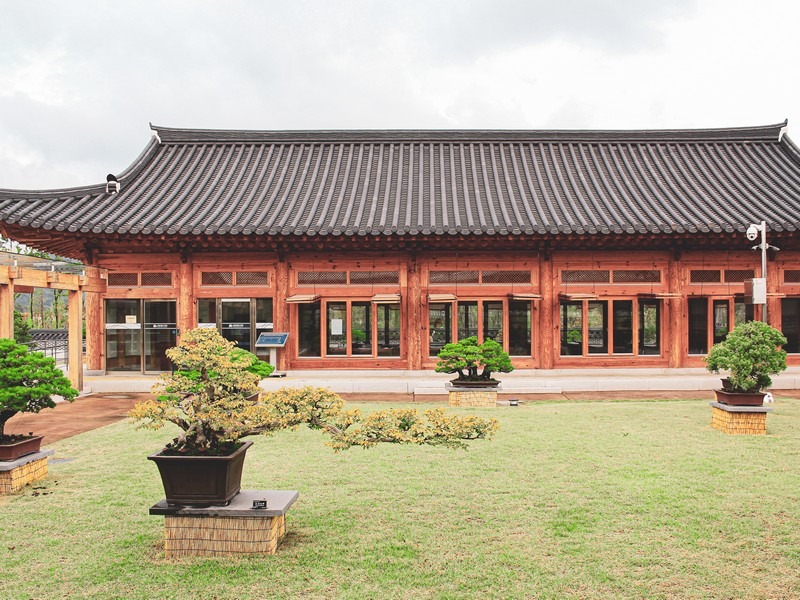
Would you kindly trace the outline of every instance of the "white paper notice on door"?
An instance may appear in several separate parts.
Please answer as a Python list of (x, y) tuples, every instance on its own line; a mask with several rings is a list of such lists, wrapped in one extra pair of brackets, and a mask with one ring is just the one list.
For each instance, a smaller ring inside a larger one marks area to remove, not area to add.
[(331, 335), (343, 335), (343, 319), (331, 319)]

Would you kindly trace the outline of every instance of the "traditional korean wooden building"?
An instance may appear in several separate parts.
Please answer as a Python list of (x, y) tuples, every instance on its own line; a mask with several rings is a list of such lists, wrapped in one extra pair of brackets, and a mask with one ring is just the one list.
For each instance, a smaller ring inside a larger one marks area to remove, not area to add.
[(169, 368), (163, 353), (184, 330), (198, 326), (216, 328), (249, 349), (261, 331), (284, 331), (291, 335), (278, 361), (281, 369), (431, 369), (443, 344), (470, 335), (501, 341), (518, 368), (701, 366), (700, 358), (738, 322), (760, 316), (760, 308), (746, 302), (744, 281), (760, 275), (760, 252), (753, 252), (744, 232), (751, 223), (767, 222), (770, 243), (781, 250), (770, 254), (767, 272), (769, 321), (787, 334), (792, 363), (800, 364), (800, 150), (783, 134), (786, 125), (724, 129), (637, 131), (228, 131), (174, 129), (152, 126), (154, 138), (130, 167), (107, 184), (56, 190), (0, 190), (0, 231), (7, 237), (108, 270), (106, 294), (87, 296), (87, 351), (90, 370), (158, 372)]

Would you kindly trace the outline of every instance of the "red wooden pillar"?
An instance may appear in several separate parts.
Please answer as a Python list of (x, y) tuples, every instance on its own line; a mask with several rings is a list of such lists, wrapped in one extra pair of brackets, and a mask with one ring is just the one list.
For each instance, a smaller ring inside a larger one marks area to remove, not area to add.
[[(285, 302), (289, 288), (289, 264), (284, 256), (279, 256), (275, 264), (275, 295), (273, 303), (273, 331), (280, 332), (290, 332), (290, 305)], [(277, 362), (276, 369), (281, 370), (288, 370), (289, 358), (288, 353), (293, 351), (296, 355), (298, 346), (296, 338), (293, 343), (289, 343), (285, 348), (281, 349), (277, 352)], [(295, 338), (299, 332), (292, 332)]]
[(669, 367), (682, 367), (684, 363), (684, 357), (688, 352), (688, 347), (684, 344), (688, 342), (688, 316), (686, 312), (687, 303), (683, 294), (680, 262), (679, 257), (672, 255), (668, 263), (668, 269), (667, 292), (672, 293), (680, 293), (679, 297), (669, 298), (666, 302), (668, 309), (667, 317), (662, 325), (662, 329)]
[(193, 279), (193, 268), (191, 256), (182, 256), (178, 271), (178, 306), (177, 327), (181, 333), (185, 332), (197, 326), (197, 321), (195, 315), (195, 299)]
[(542, 296), (539, 314), (539, 346), (536, 350), (540, 357), (539, 367), (543, 369), (552, 369), (554, 365), (554, 358), (557, 323), (553, 316), (557, 313), (557, 293), (555, 293), (553, 265), (552, 258), (548, 253), (539, 253), (539, 270), (540, 292)]
[(87, 370), (91, 372), (102, 372), (104, 368), (103, 325), (104, 321), (103, 316), (103, 305), (102, 294), (95, 292), (87, 292), (85, 298), (85, 307), (86, 313), (85, 317), (86, 331), (86, 352)]
[(781, 329), (782, 321), (781, 303), (779, 297), (774, 297), (769, 295), (779, 293), (781, 289), (778, 264), (774, 260), (768, 261), (766, 282), (767, 290), (767, 311), (768, 323), (776, 328)]
[(423, 346), (420, 341), (424, 336), (426, 340), (427, 324), (424, 319), (423, 305), (427, 302), (423, 296), (420, 267), (417, 257), (413, 256), (408, 260), (407, 275), (407, 290), (406, 300), (407, 316), (406, 340), (408, 351), (408, 369), (413, 370), (421, 369)]

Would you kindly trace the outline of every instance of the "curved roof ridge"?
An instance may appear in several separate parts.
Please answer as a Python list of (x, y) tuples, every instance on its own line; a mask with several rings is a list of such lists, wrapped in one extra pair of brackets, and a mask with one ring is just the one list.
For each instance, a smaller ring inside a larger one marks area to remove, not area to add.
[[(41, 190), (32, 190), (5, 188), (0, 188), (0, 197), (7, 197), (48, 198), (52, 197), (61, 198), (68, 198), (78, 196), (106, 194), (106, 183), (100, 183), (64, 188), (57, 188)], [(153, 154), (157, 151), (159, 144), (157, 139), (154, 135), (135, 160), (117, 176), (121, 188), (129, 181), (135, 178), (141, 171), (147, 167)]]
[(553, 142), (608, 142), (612, 141), (691, 142), (703, 142), (713, 140), (768, 141), (778, 142), (782, 131), (788, 125), (788, 119), (780, 123), (760, 126), (694, 129), (569, 130), (454, 129), (450, 130), (403, 129), (301, 130), (262, 130), (174, 128), (149, 125), (163, 143), (218, 143), (251, 142), (280, 143), (285, 142), (306, 143), (371, 142), (420, 142), (443, 141), (504, 142), (532, 141)]

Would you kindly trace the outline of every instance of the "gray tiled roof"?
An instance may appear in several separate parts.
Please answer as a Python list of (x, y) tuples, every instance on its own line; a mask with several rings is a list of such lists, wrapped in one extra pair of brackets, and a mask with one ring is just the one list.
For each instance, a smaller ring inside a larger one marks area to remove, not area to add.
[(766, 220), (772, 229), (793, 231), (800, 227), (800, 150), (781, 134), (786, 122), (770, 126), (726, 129), (635, 131), (304, 131), (290, 132), (184, 130), (152, 126), (157, 134), (132, 166), (119, 176), (120, 193), (106, 194), (105, 185), (46, 191), (0, 190), (0, 222), (50, 230), (95, 233), (286, 235), (551, 234), (602, 234), (743, 231), (750, 222)]

